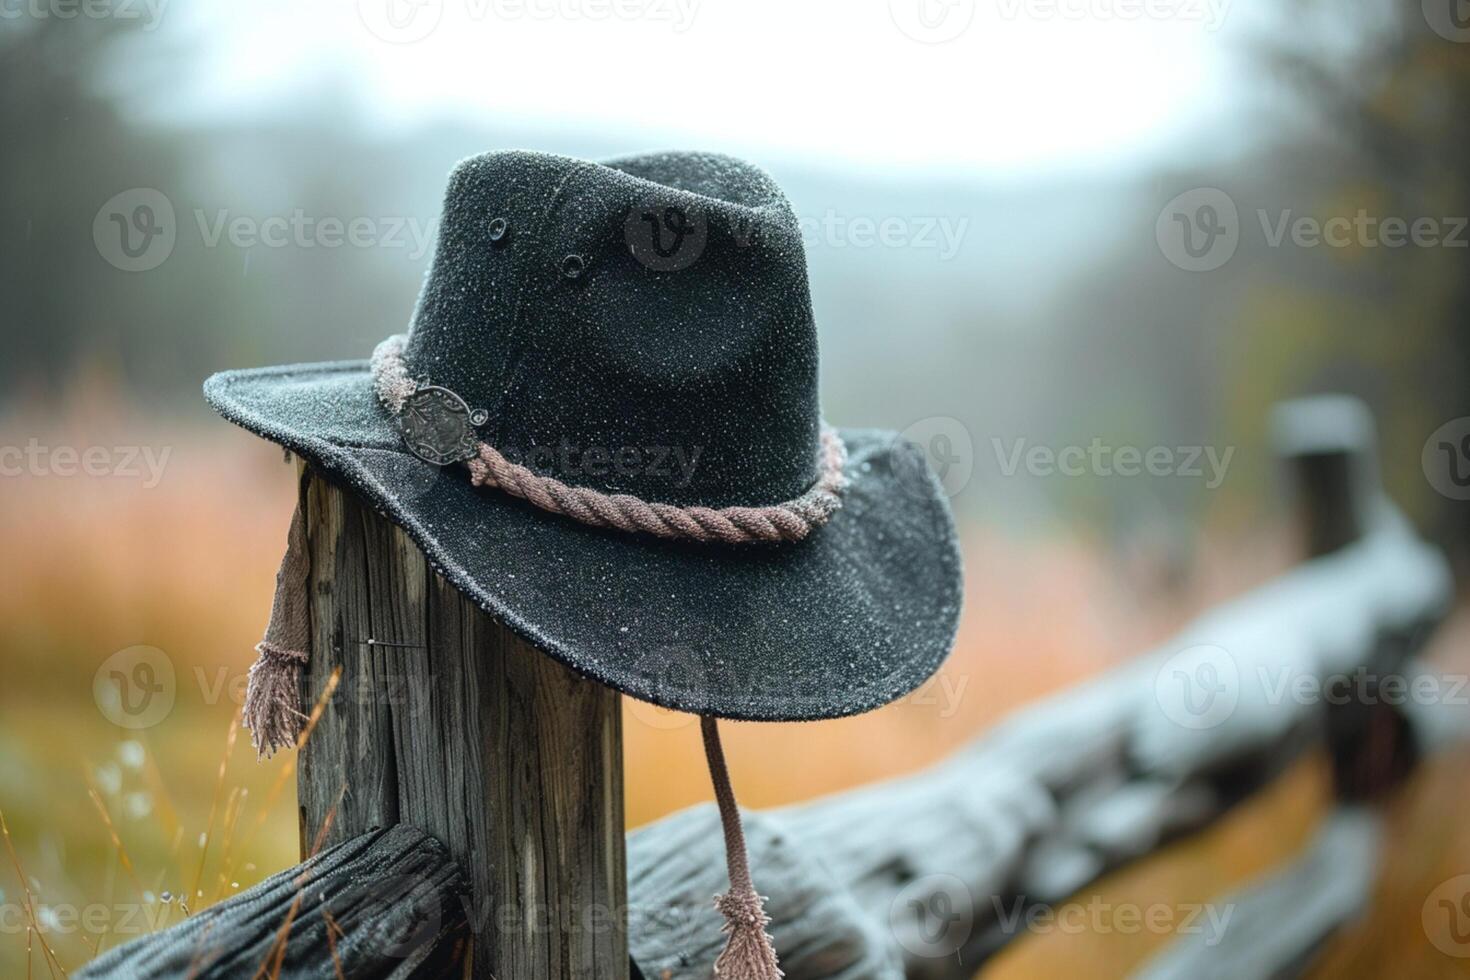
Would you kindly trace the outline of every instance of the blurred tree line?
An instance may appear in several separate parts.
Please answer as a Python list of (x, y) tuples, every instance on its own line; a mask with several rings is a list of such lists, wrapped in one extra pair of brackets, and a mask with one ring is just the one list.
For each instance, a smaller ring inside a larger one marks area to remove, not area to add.
[[(1330, 140), (1318, 140), (1289, 155), (1304, 191), (1301, 208), (1322, 214), (1429, 219), (1454, 239), (1435, 247), (1378, 246), (1319, 250), (1321, 261), (1260, 285), (1240, 321), (1249, 328), (1235, 371), (1242, 402), (1263, 386), (1252, 378), (1265, 374), (1269, 387), (1353, 390), (1366, 398), (1378, 414), (1388, 488), (1398, 499), (1418, 502), (1421, 521), (1452, 551), (1462, 569), (1470, 555), (1470, 506), (1430, 493), (1418, 459), (1428, 436), (1445, 421), (1470, 415), (1470, 232), (1464, 224), (1470, 208), (1470, 26), (1454, 22), (1457, 0), (1445, 0), (1440, 21), (1432, 4), (1384, 2), (1343, 6), (1322, 0), (1293, 0), (1287, 5), (1292, 28), (1261, 43), (1263, 62), (1303, 98)], [(1352, 37), (1351, 46), (1315, 44), (1313, 38)]]
[[(166, 138), (145, 136), (120, 119), (113, 99), (100, 88), (99, 70), (118, 38), (130, 32), (124, 22), (112, 19), (8, 18), (0, 21), (0, 117), (7, 145), (0, 155), (0, 295), (4, 295), (4, 340), (7, 356), (0, 360), (0, 380), (7, 395), (25, 397), (60, 385), (89, 358), (121, 354), (145, 321), (164, 331), (179, 322), (156, 293), (123, 276), (102, 274), (92, 239), (92, 224), (105, 188), (145, 175), (154, 183), (171, 183), (177, 178), (178, 150)], [(136, 363), (133, 377), (146, 384), (147, 366)]]

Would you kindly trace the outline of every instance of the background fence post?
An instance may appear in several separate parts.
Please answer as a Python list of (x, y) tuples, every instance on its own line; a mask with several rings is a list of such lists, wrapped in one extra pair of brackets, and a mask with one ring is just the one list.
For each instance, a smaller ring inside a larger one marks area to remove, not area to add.
[(314, 705), (334, 668), (342, 667), (341, 683), (300, 755), (298, 785), (303, 851), (399, 822), (422, 828), (446, 844), (471, 885), (466, 908), (473, 935), (474, 978), (626, 978), (628, 968), (620, 710), (618, 693), (577, 676), (515, 636), (437, 576), (407, 536), (357, 497), (311, 472), (302, 481), (311, 553), (312, 652), (302, 697)]
[[(1374, 419), (1364, 403), (1348, 396), (1328, 395), (1302, 398), (1283, 403), (1275, 410), (1276, 446), (1289, 462), (1297, 512), (1307, 557), (1321, 557), (1350, 544), (1370, 532), (1382, 494)], [(1359, 802), (1384, 796), (1414, 768), (1419, 753), (1400, 702), (1384, 695), (1384, 684), (1405, 683), (1408, 658), (1423, 642), (1420, 623), (1402, 630), (1386, 632), (1377, 639), (1376, 648), (1353, 673), (1325, 678), (1324, 738), (1331, 758), (1335, 792), (1342, 801)], [(1425, 635), (1432, 626), (1423, 624)]]
[(1277, 406), (1273, 415), (1273, 440), (1277, 454), (1287, 462), (1296, 512), (1296, 524), (1302, 531), (1307, 557), (1320, 557), (1357, 540), (1369, 529), (1381, 492), (1374, 419), (1364, 403), (1347, 395), (1320, 395), (1290, 400)]

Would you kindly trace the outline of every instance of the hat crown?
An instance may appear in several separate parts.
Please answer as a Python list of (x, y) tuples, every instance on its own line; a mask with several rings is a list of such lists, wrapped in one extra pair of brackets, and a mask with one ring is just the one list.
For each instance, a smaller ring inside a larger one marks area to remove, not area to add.
[(803, 251), (795, 215), (774, 182), (759, 169), (725, 156), (689, 153), (656, 154), (597, 163), (519, 151), (487, 154), (464, 161), (451, 173), (434, 260), (414, 314), (405, 360), (413, 376), (451, 389), (489, 417), (480, 436), (513, 460), (570, 484), (685, 506), (763, 505), (798, 497), (816, 480), (820, 418), (817, 387), (817, 345)]

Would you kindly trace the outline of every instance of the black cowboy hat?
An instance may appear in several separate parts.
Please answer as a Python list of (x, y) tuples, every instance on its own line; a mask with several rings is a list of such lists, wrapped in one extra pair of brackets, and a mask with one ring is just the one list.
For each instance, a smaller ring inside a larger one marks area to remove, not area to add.
[(824, 432), (818, 406), (816, 337), (797, 218), (768, 175), (738, 160), (711, 154), (665, 153), (594, 163), (541, 153), (497, 152), (465, 160), (450, 175), (437, 251), (405, 341), (382, 347), (375, 366), (364, 360), (224, 372), (205, 382), (205, 397), (224, 417), (295, 452), (367, 499), (407, 532), (447, 580), (530, 642), (578, 672), (642, 700), (698, 714), (749, 720), (821, 719), (863, 712), (908, 693), (936, 670), (952, 645), (961, 598), (960, 558), (946, 498), (918, 448), (889, 432)]

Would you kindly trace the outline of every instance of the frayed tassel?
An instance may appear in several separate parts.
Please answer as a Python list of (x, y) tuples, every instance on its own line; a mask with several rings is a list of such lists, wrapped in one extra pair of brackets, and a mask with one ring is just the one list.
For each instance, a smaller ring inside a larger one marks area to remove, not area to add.
[(310, 619), (307, 590), (310, 570), (305, 519), (305, 479), (304, 475), (288, 535), (287, 548), (276, 577), (276, 586), (269, 624), (262, 642), (257, 645), (258, 658), (250, 670), (242, 720), (250, 731), (259, 756), (263, 758), (294, 744), (306, 719), (300, 708), (300, 688), (301, 668), (307, 663), (310, 646)]
[(727, 921), (722, 930), (729, 934), (726, 944), (715, 964), (714, 975), (721, 980), (775, 980), (785, 975), (779, 968), (772, 940), (764, 928), (770, 921), (764, 910), (762, 897), (752, 891), (732, 892), (716, 897), (715, 905)]
[(250, 669), (246, 695), (242, 713), (244, 725), (252, 732), (252, 739), (259, 758), (269, 758), (277, 750), (294, 745), (306, 718), (300, 709), (299, 690), (301, 669), (308, 659), (304, 652), (278, 649), (263, 642), (256, 647), (259, 657)]
[(763, 899), (755, 890), (751, 877), (742, 826), (719, 736), (715, 717), (705, 716), (701, 718), (701, 729), (724, 836), (730, 888), (729, 893), (715, 897), (715, 906), (727, 920), (722, 931), (728, 934), (726, 945), (714, 965), (714, 976), (720, 980), (777, 980), (784, 976), (779, 967), (773, 943), (765, 928), (771, 920), (765, 913)]

